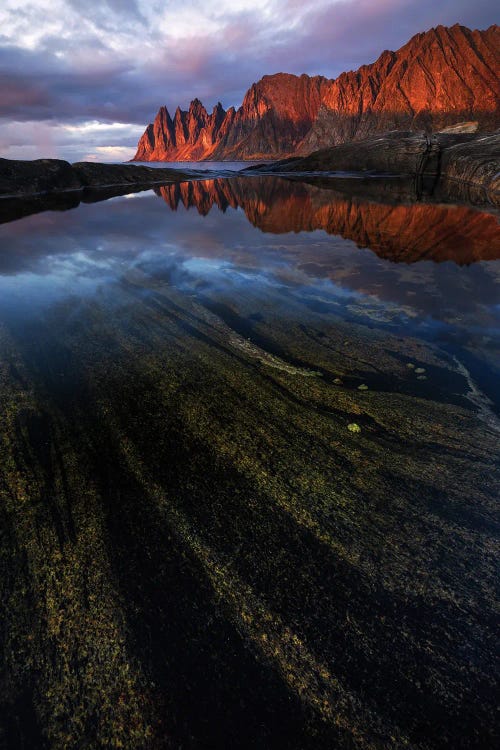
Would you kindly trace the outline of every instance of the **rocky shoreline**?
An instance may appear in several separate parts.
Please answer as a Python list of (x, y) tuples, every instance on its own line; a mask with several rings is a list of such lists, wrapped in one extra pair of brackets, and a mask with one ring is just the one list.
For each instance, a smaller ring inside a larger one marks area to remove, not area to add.
[[(288, 159), (246, 168), (237, 174), (244, 176), (269, 174), (308, 178), (318, 174), (325, 177), (347, 172), (355, 175), (399, 175), (414, 179), (416, 199), (429, 195), (442, 200), (456, 196), (458, 200), (481, 205), (500, 206), (500, 134), (440, 133), (429, 136), (423, 133), (393, 131), (361, 142), (345, 144), (317, 151), (305, 157)], [(71, 163), (62, 160), (46, 159), (23, 161), (0, 159), (0, 198), (31, 198), (71, 192), (78, 194), (99, 190), (139, 190), (158, 185), (217, 177), (220, 173), (187, 169), (156, 168), (129, 164), (106, 164), (90, 162)]]
[(429, 136), (423, 133), (393, 131), (376, 138), (371, 138), (361, 142), (343, 144), (314, 152), (306, 157), (286, 159), (275, 163), (258, 165), (247, 169), (246, 173), (300, 174), (349, 172), (413, 176), (421, 185), (417, 187), (417, 194), (435, 194), (460, 193), (463, 200), (464, 187), (468, 187), (472, 203), (489, 203), (500, 207), (500, 134), (438, 133)]
[(172, 181), (183, 181), (201, 176), (194, 170), (183, 170), (164, 168), (156, 168), (136, 165), (110, 164), (87, 162), (70, 163), (64, 160), (50, 159), (41, 159), (30, 161), (0, 159), (0, 198), (6, 198), (41, 195), (53, 193), (73, 191), (82, 191), (87, 189), (129, 186), (147, 186), (155, 184), (165, 184)]

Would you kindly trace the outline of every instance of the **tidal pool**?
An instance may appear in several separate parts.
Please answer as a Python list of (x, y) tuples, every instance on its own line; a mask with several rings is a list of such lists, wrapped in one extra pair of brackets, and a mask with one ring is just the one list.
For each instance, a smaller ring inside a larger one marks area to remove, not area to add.
[(0, 544), (1, 628), (0, 748), (78, 748), (488, 748), (494, 745), (496, 556), (498, 550), (499, 330), (500, 232), (497, 215), (466, 206), (410, 201), (404, 183), (347, 180), (299, 182), (279, 177), (233, 177), (170, 185), (75, 206), (80, 198), (2, 203), (0, 234)]

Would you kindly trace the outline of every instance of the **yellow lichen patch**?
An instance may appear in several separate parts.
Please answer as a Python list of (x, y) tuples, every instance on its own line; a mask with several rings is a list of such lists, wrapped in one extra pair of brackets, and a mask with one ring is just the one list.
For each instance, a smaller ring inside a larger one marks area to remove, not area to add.
[[(9, 387), (4, 381), (1, 389), (3, 404), (0, 426), (0, 457), (2, 481), (0, 505), (14, 536), (17, 549), (25, 558), (28, 577), (24, 588), (12, 591), (5, 628), (7, 634), (5, 656), (12, 680), (22, 689), (23, 676), (33, 670), (38, 676), (34, 699), (39, 719), (52, 748), (76, 748), (82, 736), (93, 737), (100, 747), (143, 747), (152, 732), (148, 722), (150, 698), (139, 666), (128, 654), (126, 629), (108, 558), (102, 524), (102, 507), (96, 492), (80, 474), (78, 458), (58, 431), (55, 416), (51, 418), (52, 440), (57, 442), (57, 451), (52, 451), (54, 490), (72, 496), (71, 521), (74, 531), (67, 535), (64, 521), (58, 521), (58, 532), (53, 518), (64, 518), (65, 510), (62, 504), (50, 511), (50, 503), (57, 503), (57, 493), (50, 499), (45, 493), (42, 467), (35, 463), (23, 464), (14, 436), (23, 439), (25, 426), (41, 417), (34, 395), (23, 391), (11, 391), (8, 404), (4, 401)], [(64, 478), (55, 458), (55, 454), (63, 454), (65, 463)]]
[[(329, 722), (350, 734), (358, 747), (370, 747), (365, 738), (370, 716), (359, 712), (359, 704), (355, 697), (334, 675), (334, 665), (326, 666), (312, 654), (304, 642), (279, 616), (272, 612), (245, 582), (238, 576), (230, 562), (219, 560), (214, 552), (196, 532), (165, 492), (148, 477), (140, 458), (130, 443), (126, 443), (124, 456), (130, 469), (143, 488), (161, 509), (166, 521), (181, 537), (201, 564), (216, 593), (228, 610), (229, 616), (263, 658), (270, 661), (291, 690), (320, 715), (324, 721)], [(371, 731), (377, 732), (378, 728), (375, 723)], [(401, 742), (406, 742), (406, 738), (400, 736)]]

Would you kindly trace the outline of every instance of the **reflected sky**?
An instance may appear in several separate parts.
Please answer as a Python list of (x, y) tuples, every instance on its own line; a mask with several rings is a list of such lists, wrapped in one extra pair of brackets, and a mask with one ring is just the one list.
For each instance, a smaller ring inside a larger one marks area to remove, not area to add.
[[(36, 317), (58, 301), (96, 296), (110, 304), (122, 280), (135, 273), (150, 279), (152, 285), (168, 284), (205, 302), (230, 304), (237, 309), (244, 298), (247, 313), (256, 315), (263, 306), (275, 316), (294, 316), (307, 320), (340, 316), (345, 320), (459, 346), (494, 366), (498, 350), (500, 260), (486, 260), (463, 265), (450, 261), (416, 260), (414, 242), (405, 257), (405, 236), (400, 223), (411, 223), (412, 211), (422, 211), (422, 205), (404, 208), (403, 219), (398, 208), (351, 200), (346, 207), (338, 196), (312, 187), (271, 179), (260, 183), (242, 180), (198, 182), (182, 196), (179, 186), (123, 196), (61, 212), (48, 211), (0, 226), (0, 312), (4, 319)], [(440, 257), (449, 257), (461, 236), (461, 252), (469, 246), (463, 240), (468, 231), (479, 249), (491, 249), (498, 223), (494, 216), (447, 206), (444, 214), (433, 214), (425, 227), (420, 219), (420, 248), (430, 248)], [(478, 226), (486, 232), (482, 246), (478, 238)], [(464, 226), (464, 210), (468, 211), (469, 227)], [(442, 238), (436, 235), (436, 227), (444, 227)], [(360, 247), (359, 236), (368, 247)], [(392, 221), (394, 236), (389, 235)]]

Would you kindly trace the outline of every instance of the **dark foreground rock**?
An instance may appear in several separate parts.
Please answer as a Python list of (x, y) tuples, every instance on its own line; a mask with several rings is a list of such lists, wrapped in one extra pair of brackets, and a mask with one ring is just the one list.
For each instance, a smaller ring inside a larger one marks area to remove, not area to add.
[[(393, 131), (378, 137), (359, 142), (352, 142), (316, 151), (305, 157), (296, 157), (276, 162), (272, 165), (266, 164), (251, 167), (246, 171), (285, 172), (370, 172), (398, 174), (415, 174), (421, 172), (425, 162), (434, 157), (438, 149), (436, 143), (422, 133)], [(472, 136), (461, 136), (468, 138)]]
[(500, 132), (492, 135), (476, 137), (470, 141), (456, 143), (442, 149), (440, 168), (440, 173), (443, 178), (462, 182), (469, 185), (480, 185), (492, 193), (496, 193), (498, 202), (500, 190)]
[(186, 180), (199, 174), (191, 170), (182, 171), (165, 168), (159, 169), (143, 166), (86, 162), (71, 164), (65, 160), (41, 159), (30, 161), (0, 159), (0, 197), (29, 196), (66, 191), (80, 191), (90, 187), (132, 186), (164, 183), (174, 180)]
[(69, 163), (63, 160), (47, 159), (40, 159), (32, 161), (0, 159), (0, 195), (31, 195), (62, 190), (77, 190), (81, 188), (81, 182)]

